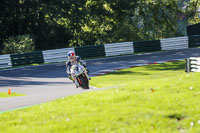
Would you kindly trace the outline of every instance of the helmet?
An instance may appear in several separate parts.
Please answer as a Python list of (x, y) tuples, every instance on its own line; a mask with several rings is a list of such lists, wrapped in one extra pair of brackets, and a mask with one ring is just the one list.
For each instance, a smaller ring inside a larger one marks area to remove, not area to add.
[(76, 59), (75, 52), (71, 51), (69, 51), (67, 55), (69, 60), (71, 61), (75, 59)]

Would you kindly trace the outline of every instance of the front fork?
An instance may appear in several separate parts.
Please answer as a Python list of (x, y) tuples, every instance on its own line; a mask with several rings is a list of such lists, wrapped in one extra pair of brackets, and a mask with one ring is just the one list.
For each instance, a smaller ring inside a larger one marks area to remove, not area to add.
[(89, 82), (89, 72), (86, 68), (86, 71), (84, 73), (88, 80)]
[(72, 80), (74, 80), (75, 85), (79, 87), (80, 86), (77, 80), (78, 80), (76, 77)]

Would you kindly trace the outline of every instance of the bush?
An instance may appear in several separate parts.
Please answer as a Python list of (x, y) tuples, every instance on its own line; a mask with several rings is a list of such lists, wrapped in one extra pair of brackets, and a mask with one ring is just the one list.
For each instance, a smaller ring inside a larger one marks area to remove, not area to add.
[(34, 51), (35, 47), (34, 49), (34, 44), (33, 39), (29, 36), (31, 35), (16, 35), (18, 36), (13, 36), (9, 37), (5, 42), (4, 40), (2, 53), (5, 54), (21, 53), (30, 52)]

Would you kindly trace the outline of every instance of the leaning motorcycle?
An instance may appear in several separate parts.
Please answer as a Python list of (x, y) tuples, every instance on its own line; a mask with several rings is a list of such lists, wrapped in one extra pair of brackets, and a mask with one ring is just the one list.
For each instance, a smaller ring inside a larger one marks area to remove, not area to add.
[(88, 73), (84, 66), (80, 64), (76, 63), (77, 64), (73, 64), (70, 71), (71, 71), (71, 75), (76, 85), (76, 86), (80, 87), (84, 89), (89, 89), (89, 78)]

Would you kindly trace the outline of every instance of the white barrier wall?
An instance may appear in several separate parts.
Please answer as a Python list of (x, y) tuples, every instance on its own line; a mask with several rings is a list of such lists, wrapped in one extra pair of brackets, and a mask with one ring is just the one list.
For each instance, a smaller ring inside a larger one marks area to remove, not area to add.
[(106, 56), (112, 56), (126, 54), (132, 54), (134, 53), (133, 46), (133, 42), (124, 42), (122, 43), (118, 43), (106, 44), (104, 45), (105, 49), (105, 52)]
[(183, 36), (185, 37), (179, 37), (171, 38), (163, 39), (159, 40), (161, 41), (161, 50), (171, 50), (180, 49), (184, 49), (189, 47), (188, 44), (189, 44), (188, 40), (188, 36)]
[(0, 55), (0, 68), (7, 68), (12, 67), (11, 58), (10, 59), (10, 54), (6, 54), (8, 55)]
[(189, 68), (191, 72), (200, 72), (200, 57), (191, 57), (190, 56), (189, 61), (190, 68)]
[(67, 53), (70, 51), (74, 51), (74, 48), (62, 48), (64, 49), (60, 49), (48, 50), (42, 51), (43, 53), (44, 62), (47, 63), (58, 62), (67, 61)]
[[(106, 44), (104, 45), (105, 51), (105, 56), (113, 56), (120, 55), (133, 54), (137, 49), (134, 50), (134, 42), (124, 42), (120, 43), (116, 43)], [(167, 50), (184, 49), (189, 48), (189, 41), (188, 36), (184, 36), (186, 37), (179, 37), (163, 39), (160, 40), (161, 50)], [(67, 53), (70, 51), (75, 51), (75, 49), (73, 48), (64, 48), (60, 49), (48, 50), (42, 51), (43, 55), (43, 58), (45, 63), (49, 63), (58, 62), (67, 61)], [(11, 60), (10, 55), (0, 55), (0, 68), (3, 68), (12, 67), (12, 64)], [(88, 54), (88, 50), (84, 50), (84, 54)], [(144, 46), (143, 45), (139, 46), (138, 44), (138, 47), (143, 49)], [(141, 52), (143, 52), (142, 50)]]

